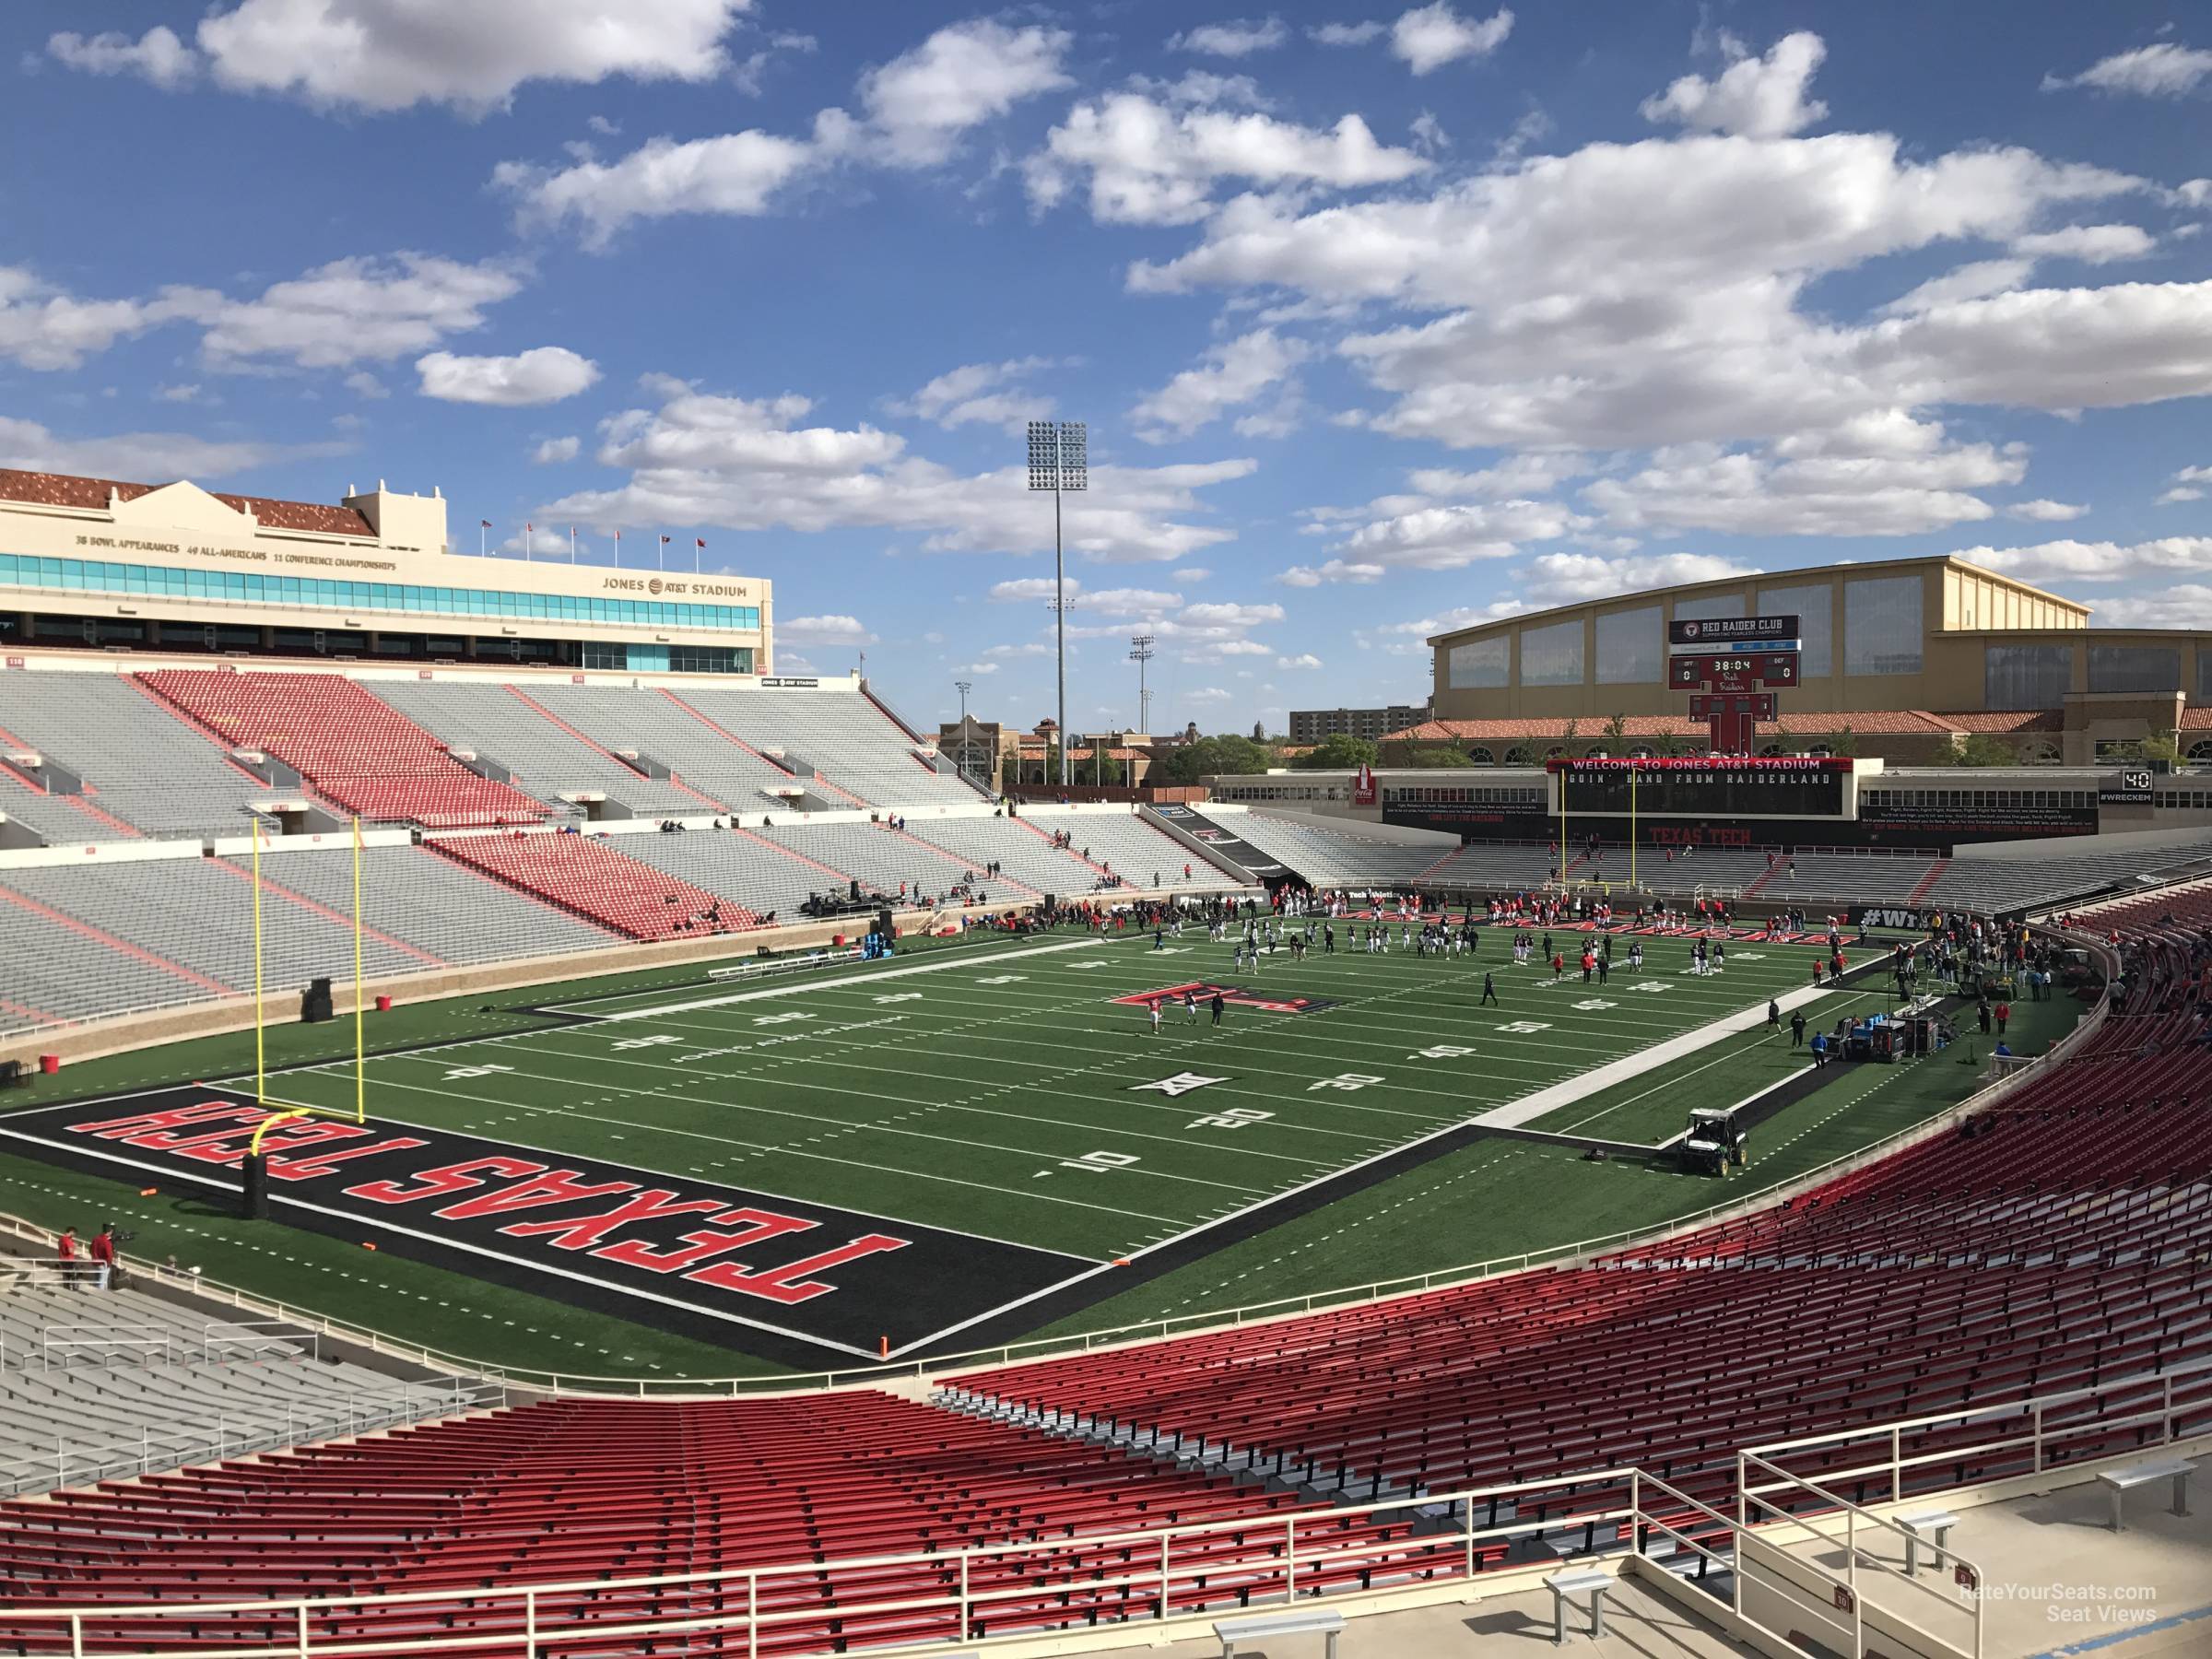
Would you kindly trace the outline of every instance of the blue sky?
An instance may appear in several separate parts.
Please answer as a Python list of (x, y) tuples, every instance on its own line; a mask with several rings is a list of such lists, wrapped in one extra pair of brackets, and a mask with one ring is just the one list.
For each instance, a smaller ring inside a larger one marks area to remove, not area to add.
[(1288, 707), (1419, 700), (1430, 630), (1513, 610), (1739, 571), (1953, 550), (2092, 602), (2109, 623), (2212, 625), (2212, 21), (2171, 6), (1592, 4), (1579, 6), (1111, 4), (1011, 8), (726, 0), (18, 1), (0, 22), (0, 464), (333, 500), (350, 484), (445, 491), (461, 547), (484, 518), (517, 554), (525, 520), (598, 562), (706, 538), (708, 565), (773, 579), (788, 667), (867, 670), (913, 718), (950, 715), (963, 677), (980, 712), (1026, 724), (1051, 711), (1051, 506), (1025, 490), (1021, 423), (1039, 415), (1089, 422), (1092, 488), (1070, 500), (1070, 718), (1086, 728), (1135, 719), (1129, 634), (1155, 633), (1155, 725), (1280, 729)]

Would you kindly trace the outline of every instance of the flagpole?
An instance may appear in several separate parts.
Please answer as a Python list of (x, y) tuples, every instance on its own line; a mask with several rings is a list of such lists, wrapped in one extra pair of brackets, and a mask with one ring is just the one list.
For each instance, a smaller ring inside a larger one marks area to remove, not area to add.
[(526, 561), (534, 560), (534, 525), (526, 521), (525, 529), (525, 554)]
[(479, 539), (479, 557), (485, 557), (488, 552), (488, 530), (480, 520)]

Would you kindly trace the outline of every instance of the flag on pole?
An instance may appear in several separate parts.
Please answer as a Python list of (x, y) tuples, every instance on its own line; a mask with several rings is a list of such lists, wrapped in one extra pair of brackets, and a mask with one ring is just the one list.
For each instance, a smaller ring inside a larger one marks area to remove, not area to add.
[(491, 525), (491, 522), (488, 520), (480, 520), (479, 548), (480, 556), (484, 556), (488, 551), (488, 533)]
[(695, 555), (694, 563), (695, 572), (700, 569), (700, 554), (707, 545), (703, 538), (695, 538)]
[(526, 521), (525, 527), (525, 555), (527, 560), (534, 557), (534, 525)]
[(659, 537), (659, 557), (658, 560), (659, 568), (665, 571), (665, 550), (672, 541), (672, 537), (663, 533)]
[(613, 540), (615, 544), (614, 554), (614, 562), (619, 567), (620, 561), (620, 550), (621, 532), (618, 529), (612, 533)]

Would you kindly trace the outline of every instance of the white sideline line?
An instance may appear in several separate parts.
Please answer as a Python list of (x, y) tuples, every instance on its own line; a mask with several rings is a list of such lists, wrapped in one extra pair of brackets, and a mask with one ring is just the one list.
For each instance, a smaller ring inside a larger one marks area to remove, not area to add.
[[(1701, 1050), (1721, 1039), (1765, 1023), (1765, 1008), (1753, 1005), (1719, 1019), (1493, 1109), (1470, 1121), (1485, 1126), (1518, 1127), (1593, 1094)], [(1815, 989), (1807, 986), (1774, 996), (1783, 1014), (1831, 994), (1829, 987)]]
[[(906, 967), (859, 972), (834, 979), (797, 978), (778, 985), (638, 1009), (605, 1014), (594, 1013), (587, 1004), (547, 1005), (543, 1012), (570, 1014), (607, 1023), (661, 1017), (754, 1000), (791, 995), (911, 975), (1029, 959), (1055, 952), (1095, 947), (1103, 942), (1088, 938), (1049, 944), (1033, 944), (968, 959), (949, 951), (945, 958)], [(638, 992), (621, 995), (651, 995), (652, 992)]]

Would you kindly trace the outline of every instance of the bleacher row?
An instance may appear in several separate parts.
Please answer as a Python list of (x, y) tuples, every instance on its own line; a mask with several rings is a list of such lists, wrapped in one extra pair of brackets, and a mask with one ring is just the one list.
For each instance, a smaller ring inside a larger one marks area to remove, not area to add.
[[(865, 1390), (722, 1404), (569, 1400), (0, 1506), (0, 1650), (39, 1654), (296, 1643), (301, 1628), (288, 1608), (200, 1614), (204, 1603), (327, 1594), (305, 1617), (312, 1641), (481, 1639), (481, 1653), (518, 1653), (529, 1620), (574, 1654), (639, 1652), (631, 1620), (722, 1619), (691, 1638), (714, 1650), (795, 1655), (935, 1639), (970, 1640), (1153, 1616), (1171, 1552), (1168, 1608), (1182, 1613), (1284, 1594), (1286, 1520), (1337, 1495), (1401, 1499), (1515, 1481), (1553, 1484), (1480, 1505), (1474, 1523), (1519, 1532), (1477, 1545), (1476, 1571), (1527, 1555), (1532, 1531), (1577, 1551), (1625, 1543), (1606, 1484), (1581, 1473), (1634, 1464), (1729, 1514), (1737, 1448), (2080, 1387), (2105, 1394), (2044, 1418), (2049, 1462), (2120, 1454), (2158, 1432), (2146, 1422), (2098, 1424), (2100, 1408), (2159, 1397), (2154, 1379), (2212, 1355), (2212, 1129), (2199, 986), (2212, 888), (2170, 893), (2153, 916), (2116, 908), (2083, 924), (2121, 931), (2139, 966), (2099, 1040), (1961, 1124), (1771, 1207), (1579, 1265), (1525, 1272), (1421, 1295), (957, 1377), (927, 1406)], [(1407, 1502), (1366, 1515), (1300, 1521), (1300, 1542), (1334, 1558), (1298, 1571), (1301, 1593), (1464, 1573), (1461, 1536)], [(2026, 1471), (2029, 1442), (1967, 1423), (1905, 1435), (1907, 1495)], [(2212, 1371), (2171, 1378), (2174, 1434), (2212, 1431)], [(88, 1616), (75, 1632), (26, 1613), (151, 1602), (183, 1609), (164, 1618)], [(2133, 1045), (2187, 1064), (2156, 1089), (2100, 1058)], [(1853, 1453), (1794, 1454), (1797, 1473), (1844, 1481)], [(1173, 1547), (1089, 1535), (1221, 1524)], [(625, 1577), (748, 1570), (759, 1578), (626, 1586)], [(1683, 1511), (1684, 1530), (1724, 1547), (1725, 1524)], [(963, 1578), (978, 1603), (964, 1628), (945, 1599)], [(515, 1587), (560, 1583), (526, 1614)], [(855, 1558), (917, 1554), (924, 1559), (853, 1568)], [(424, 1602), (365, 1601), (384, 1591), (422, 1592)]]
[[(0, 811), (55, 846), (136, 837), (243, 835), (259, 803), (302, 796), (337, 817), (442, 829), (582, 820), (587, 798), (610, 798), (643, 818), (759, 811), (977, 802), (978, 792), (924, 758), (922, 745), (865, 693), (760, 687), (664, 688), (387, 679), (362, 682), (332, 674), (184, 669), (128, 674), (0, 673), (0, 748), (39, 756), (82, 782), (82, 794), (47, 793), (39, 769), (0, 770)], [(281, 783), (232, 758), (245, 751), (273, 759), (288, 771)]]
[[(1631, 865), (1627, 848), (1617, 843), (1573, 851), (1566, 872), (1570, 882), (1630, 883), (1669, 898), (1723, 893), (1771, 904), (1835, 908), (1862, 903), (1989, 914), (2054, 905), (2157, 873), (2184, 870), (2212, 857), (2212, 835), (2175, 843), (2124, 845), (2054, 856), (1941, 857), (1932, 853), (1804, 852), (1708, 848), (1681, 853), (1645, 847)], [(1459, 889), (1537, 889), (1553, 878), (1556, 856), (1547, 844), (1386, 841), (1319, 818), (1254, 809), (1219, 820), (1316, 888), (1409, 887), (1436, 894)]]

